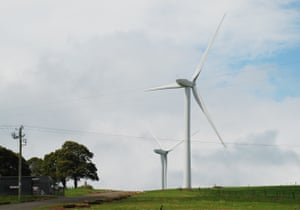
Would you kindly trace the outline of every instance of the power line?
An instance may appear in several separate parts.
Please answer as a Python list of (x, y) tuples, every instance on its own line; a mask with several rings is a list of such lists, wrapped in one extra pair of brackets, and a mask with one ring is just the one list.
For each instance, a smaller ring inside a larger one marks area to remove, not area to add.
[(68, 134), (72, 133), (83, 134), (90, 134), (103, 135), (119, 137), (133, 138), (142, 139), (153, 139), (150, 137), (139, 136), (133, 135), (120, 134), (105, 132), (90, 131), (80, 130), (66, 129), (52, 128), (35, 126), (26, 126), (27, 130), (32, 130), (40, 132), (44, 132), (60, 134)]
[[(136, 141), (153, 141), (153, 139), (151, 136), (147, 137), (148, 136), (142, 136), (123, 134), (111, 133), (107, 132), (89, 131), (82, 130), (66, 129), (54, 128), (35, 126), (29, 126), (25, 125), (26, 129), (27, 130), (50, 133), (61, 134), (70, 134), (74, 133), (81, 134), (85, 134), (102, 135), (114, 137), (120, 137), (128, 139), (131, 141), (135, 140)], [(300, 145), (290, 144), (278, 144), (262, 143), (240, 142), (226, 142), (226, 145), (231, 146), (246, 146), (267, 147), (286, 147), (291, 148), (300, 147)], [(195, 139), (191, 141), (194, 143), (207, 144), (220, 145), (220, 143), (216, 141), (212, 140), (199, 140)], [(180, 141), (183, 139), (167, 138), (158, 138), (164, 141)], [(2, 129), (1, 125), (0, 129)]]

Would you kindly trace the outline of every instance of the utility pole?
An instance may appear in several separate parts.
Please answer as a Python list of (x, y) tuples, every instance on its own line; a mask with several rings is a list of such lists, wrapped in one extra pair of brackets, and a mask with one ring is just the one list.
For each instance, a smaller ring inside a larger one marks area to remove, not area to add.
[(25, 134), (22, 134), (22, 130), (24, 129), (23, 125), (21, 125), (18, 132), (18, 136), (15, 131), (14, 133), (13, 131), (12, 136), (15, 139), (19, 139), (19, 155), (18, 172), (18, 198), (19, 202), (21, 201), (22, 185), (22, 145), (23, 143), (26, 144), (26, 139), (23, 139), (24, 136), (25, 138)]

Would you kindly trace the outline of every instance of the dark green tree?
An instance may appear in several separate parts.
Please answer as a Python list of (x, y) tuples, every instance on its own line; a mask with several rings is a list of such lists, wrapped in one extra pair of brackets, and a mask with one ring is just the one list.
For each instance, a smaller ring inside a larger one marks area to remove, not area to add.
[(93, 164), (91, 160), (93, 157), (93, 153), (88, 150), (85, 146), (72, 141), (66, 141), (63, 145), (61, 149), (61, 152), (58, 159), (57, 165), (59, 169), (60, 173), (61, 176), (65, 177), (69, 177), (69, 178), (74, 180), (74, 186), (76, 189), (78, 185), (78, 181), (82, 178), (84, 178), (94, 180), (99, 180), (99, 178), (97, 174), (97, 169), (94, 163)]
[[(12, 151), (1, 146), (0, 147), (0, 176), (18, 176), (18, 168), (19, 158), (18, 154), (17, 154)], [(28, 165), (23, 157), (22, 158), (22, 176), (30, 176), (30, 170)]]
[(43, 161), (41, 158), (35, 157), (30, 158), (32, 159), (27, 160), (27, 164), (29, 165), (29, 168), (31, 172), (31, 176), (41, 176), (43, 175), (42, 171), (42, 167)]
[(62, 146), (62, 148), (55, 151), (49, 154), (45, 155), (42, 168), (43, 168), (43, 174), (51, 177), (57, 182), (62, 182), (63, 186), (66, 187), (66, 179), (74, 179), (74, 186), (76, 189), (81, 178), (84, 178), (94, 180), (99, 180), (97, 173), (97, 169), (95, 165), (91, 160), (93, 157), (93, 153), (88, 150), (85, 146), (77, 143), (73, 141), (66, 141)]
[(59, 149), (55, 151), (45, 155), (44, 158), (42, 165), (42, 174), (46, 176), (49, 176), (57, 183), (61, 182), (63, 185), (65, 189), (66, 187), (66, 177), (62, 175), (62, 170), (59, 168), (57, 162), (58, 164), (59, 153), (62, 151)]

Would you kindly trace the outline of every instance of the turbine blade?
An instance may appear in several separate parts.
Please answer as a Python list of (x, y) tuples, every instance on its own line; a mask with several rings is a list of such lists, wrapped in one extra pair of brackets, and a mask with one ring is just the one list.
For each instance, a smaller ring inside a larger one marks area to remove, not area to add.
[(198, 131), (193, 132), (191, 136), (191, 137), (195, 135), (200, 132), (200, 130), (196, 130)]
[(149, 126), (147, 126), (148, 130), (148, 131), (157, 143), (159, 146), (161, 150), (162, 148), (162, 146), (160, 142), (156, 136), (155, 136), (153, 131), (151, 130)]
[(225, 148), (226, 146), (222, 138), (219, 133), (210, 117), (206, 108), (203, 102), (203, 100), (201, 100), (200, 96), (197, 91), (196, 86), (195, 86), (192, 88), (194, 97), (196, 101), (206, 117), (208, 121), (217, 135), (220, 141), (223, 145)]
[(208, 53), (213, 44), (214, 41), (217, 35), (223, 21), (226, 15), (227, 14), (224, 14), (216, 30), (207, 47), (204, 53), (201, 58), (199, 65), (198, 65), (192, 79), (193, 83), (194, 82), (196, 81), (198, 77), (201, 72), (205, 62), (207, 58)]
[(184, 142), (184, 140), (181, 140), (181, 141), (177, 143), (168, 150), (167, 149), (168, 152), (172, 151), (180, 145), (180, 144)]
[(201, 101), (200, 95), (198, 93), (197, 88), (195, 85), (192, 89), (193, 94), (196, 101), (203, 113), (204, 111), (205, 113), (205, 107), (202, 105), (204, 105)]
[(171, 89), (182, 88), (182, 86), (176, 83), (171, 83), (173, 84), (164, 85), (152, 88), (146, 89), (146, 91), (154, 91), (158, 90)]
[[(181, 141), (177, 143), (172, 147), (170, 148), (172, 149), (167, 150), (168, 152), (172, 151), (180, 145), (180, 144), (184, 142), (184, 140), (181, 140)], [(191, 136), (191, 137), (198, 133), (200, 130), (198, 130), (194, 132)]]

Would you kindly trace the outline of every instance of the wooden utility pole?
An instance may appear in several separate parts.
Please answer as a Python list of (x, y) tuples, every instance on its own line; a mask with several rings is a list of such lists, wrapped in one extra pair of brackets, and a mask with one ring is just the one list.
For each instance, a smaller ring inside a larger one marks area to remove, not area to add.
[(14, 139), (19, 139), (19, 155), (18, 172), (18, 198), (19, 202), (21, 201), (22, 185), (22, 151), (23, 137), (25, 137), (25, 134), (22, 134), (23, 126), (22, 124), (19, 129), (18, 136), (15, 132), (11, 134)]

